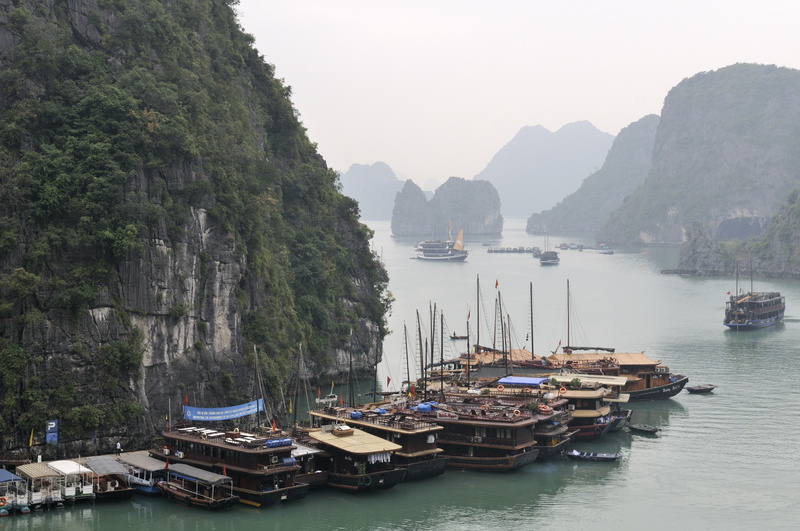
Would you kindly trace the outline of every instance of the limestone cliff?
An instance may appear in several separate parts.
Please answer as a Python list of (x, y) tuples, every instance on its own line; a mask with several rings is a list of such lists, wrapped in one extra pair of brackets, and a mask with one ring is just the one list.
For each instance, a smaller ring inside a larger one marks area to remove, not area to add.
[(359, 222), (357, 203), (339, 194), (337, 178), (308, 139), (291, 102), (291, 92), (252, 47), (253, 39), (241, 31), (230, 2), (199, 0), (194, 2), (57, 0), (0, 0), (0, 367), (2, 449), (27, 448), (32, 430), (36, 452), (54, 453), (41, 443), (46, 419), (61, 421), (61, 455), (93, 452), (95, 434), (101, 451), (120, 438), (126, 448), (145, 447), (170, 414), (178, 418), (182, 402), (214, 408), (255, 398), (254, 369), (258, 363), (266, 380), (269, 416), (282, 415), (284, 391), (301, 344), (312, 375), (326, 380), (348, 368), (351, 355), (356, 368), (366, 368), (380, 358), (387, 309), (386, 274), (368, 245), (370, 230)]
[(420, 188), (409, 180), (404, 186), (403, 190), (397, 194), (392, 215), (392, 234), (397, 235), (411, 235), (439, 239), (447, 238), (447, 227), (451, 225), (454, 231), (464, 229), (468, 242), (470, 235), (496, 235), (502, 232), (503, 218), (500, 212), (500, 198), (492, 184), (485, 181), (468, 181), (461, 178), (451, 177), (435, 191), (433, 198), (429, 202)]
[(585, 179), (578, 190), (565, 198), (553, 208), (533, 215), (528, 219), (526, 231), (532, 233), (549, 231), (560, 234), (572, 234), (580, 232), (595, 232), (605, 223), (613, 211), (621, 206), (629, 194), (642, 184), (650, 171), (655, 132), (660, 118), (655, 115), (649, 115), (622, 129), (615, 139), (601, 168)]
[(670, 91), (665, 100), (655, 139), (651, 170), (646, 180), (611, 217), (597, 235), (600, 240), (645, 243), (682, 243), (692, 222), (699, 219), (715, 238), (740, 238), (758, 235), (779, 206), (796, 186), (800, 161), (800, 71), (766, 65), (738, 64), (712, 72), (701, 73), (683, 81)]

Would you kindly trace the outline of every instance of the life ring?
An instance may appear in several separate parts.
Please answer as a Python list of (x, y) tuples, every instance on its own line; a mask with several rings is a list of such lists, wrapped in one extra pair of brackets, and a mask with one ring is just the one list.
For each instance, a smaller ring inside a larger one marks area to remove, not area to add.
[(480, 409), (485, 410), (489, 410), (488, 405), (484, 404), (480, 406)]
[(520, 410), (514, 410), (513, 412), (514, 416), (520, 416), (521, 413)]
[(526, 393), (530, 393), (531, 391), (531, 389), (526, 387), (527, 388), (524, 388), (523, 392)]
[(0, 507), (5, 506), (7, 501), (5, 497), (0, 497)]
[(362, 477), (362, 485), (365, 486), (370, 486), (372, 482), (372, 478), (370, 476), (366, 475)]
[(504, 390), (504, 386), (502, 384), (497, 386), (497, 391), (502, 391)]
[(568, 391), (567, 390), (566, 388), (562, 386), (559, 390), (559, 394), (564, 394)]

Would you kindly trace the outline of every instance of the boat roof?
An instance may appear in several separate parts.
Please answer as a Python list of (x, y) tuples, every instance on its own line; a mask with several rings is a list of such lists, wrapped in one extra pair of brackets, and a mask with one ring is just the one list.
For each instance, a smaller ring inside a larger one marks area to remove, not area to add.
[(599, 389), (583, 390), (572, 390), (568, 389), (565, 393), (559, 395), (564, 398), (583, 399), (602, 398), (609, 394), (611, 394), (611, 390), (607, 388), (597, 388)]
[(91, 470), (71, 460), (59, 460), (47, 463), (47, 465), (60, 473), (65, 475), (70, 474), (78, 474), (91, 473)]
[(571, 412), (573, 418), (593, 418), (603, 416), (610, 414), (610, 406), (604, 406), (598, 409), (577, 409)]
[(138, 454), (124, 454), (116, 458), (122, 463), (150, 472), (165, 469), (165, 462), (156, 459), (146, 455)]
[(603, 359), (612, 358), (618, 362), (620, 366), (639, 365), (659, 365), (661, 361), (652, 360), (642, 352), (638, 353), (616, 353), (610, 354), (607, 352), (574, 352), (566, 354), (564, 353), (553, 354), (548, 358), (551, 362), (556, 361), (562, 364), (571, 361), (586, 361), (591, 362), (598, 361)]
[(517, 385), (534, 386), (538, 386), (545, 382), (549, 382), (550, 377), (538, 377), (516, 376), (507, 376), (498, 380), (498, 384), (507, 385)]
[(24, 479), (12, 473), (5, 469), (0, 469), (0, 483), (15, 481), (24, 481)]
[(309, 455), (314, 455), (322, 453), (322, 450), (309, 446), (299, 443), (295, 441), (293, 445), (295, 446), (291, 453), (292, 457), (296, 458), (300, 458)]
[(307, 435), (320, 442), (339, 449), (346, 452), (359, 455), (365, 455), (388, 452), (393, 452), (402, 448), (402, 446), (391, 442), (385, 439), (367, 433), (358, 429), (353, 429), (352, 435), (339, 436), (335, 435), (331, 432), (311, 432)]
[(170, 464), (168, 470), (170, 474), (177, 475), (196, 480), (213, 485), (217, 485), (227, 481), (228, 482), (233, 481), (230, 477), (205, 470), (181, 463)]
[(86, 464), (95, 474), (102, 475), (122, 475), (127, 474), (127, 471), (121, 463), (110, 456), (94, 456), (86, 458)]
[(36, 479), (52, 477), (57, 477), (61, 475), (59, 472), (49, 467), (44, 463), (29, 463), (27, 464), (16, 466), (16, 472), (25, 477), (32, 479)]
[(570, 380), (575, 378), (579, 379), (582, 383), (595, 383), (604, 385), (619, 386), (623, 386), (628, 382), (628, 378), (625, 376), (610, 376), (577, 373), (573, 374), (562, 374), (552, 376), (560, 382), (564, 382), (564, 377), (572, 377)]

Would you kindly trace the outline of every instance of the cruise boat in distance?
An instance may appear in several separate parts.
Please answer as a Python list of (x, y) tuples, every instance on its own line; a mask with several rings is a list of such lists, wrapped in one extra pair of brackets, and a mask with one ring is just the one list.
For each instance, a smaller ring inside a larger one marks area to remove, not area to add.
[(422, 260), (435, 261), (465, 261), (469, 253), (464, 246), (464, 232), (462, 228), (454, 241), (449, 235), (447, 240), (429, 240), (421, 241), (414, 247), (417, 254), (415, 258)]
[(726, 304), (725, 317), (723, 323), (726, 327), (736, 330), (743, 330), (763, 328), (776, 324), (783, 319), (785, 310), (785, 297), (778, 292), (767, 292), (757, 293), (751, 292), (739, 295), (731, 295)]
[(727, 327), (734, 330), (743, 330), (764, 328), (775, 324), (783, 319), (785, 310), (785, 297), (781, 296), (780, 292), (755, 292), (753, 288), (752, 266), (751, 265), (750, 291), (746, 293), (739, 293), (739, 269), (737, 263), (736, 274), (736, 285), (734, 293), (728, 292), (729, 299), (726, 303), (725, 317), (723, 323)]

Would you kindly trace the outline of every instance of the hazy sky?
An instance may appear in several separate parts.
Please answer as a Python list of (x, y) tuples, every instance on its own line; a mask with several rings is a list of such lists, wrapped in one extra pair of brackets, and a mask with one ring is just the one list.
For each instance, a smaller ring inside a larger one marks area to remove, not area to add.
[(800, 69), (799, 1), (768, 1), (705, 0), (657, 2), (644, 0), (580, 1), (490, 0), (241, 0), (238, 10), (243, 28), (255, 37), (258, 50), (293, 90), (292, 100), (311, 139), (332, 168), (343, 173), (354, 163), (387, 162), (401, 178), (408, 177), (420, 184), (442, 182), (452, 175), (472, 179), (523, 126), (540, 124), (553, 132), (569, 122), (587, 120), (603, 131), (616, 135), (622, 128), (648, 114), (659, 114), (667, 92), (686, 77), (739, 62), (770, 64)]

